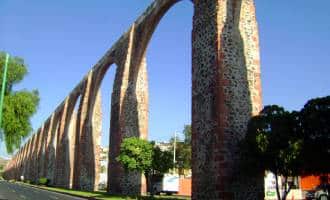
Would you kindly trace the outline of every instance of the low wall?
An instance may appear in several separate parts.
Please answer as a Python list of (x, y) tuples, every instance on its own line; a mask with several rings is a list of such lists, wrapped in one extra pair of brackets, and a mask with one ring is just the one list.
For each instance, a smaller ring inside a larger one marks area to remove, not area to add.
[(181, 178), (180, 176), (179, 185), (179, 190), (178, 195), (187, 196), (191, 196), (191, 178)]

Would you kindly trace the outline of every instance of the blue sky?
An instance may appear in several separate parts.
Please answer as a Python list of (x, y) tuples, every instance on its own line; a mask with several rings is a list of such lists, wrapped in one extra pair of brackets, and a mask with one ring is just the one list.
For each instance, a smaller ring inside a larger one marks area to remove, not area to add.
[[(152, 1), (148, 0), (100, 0), (96, 1), (68, 0), (51, 1), (37, 0), (26, 1), (22, 0), (0, 0), (0, 50), (8, 52), (13, 55), (23, 57), (28, 66), (29, 73), (24, 80), (14, 89), (32, 89), (36, 88), (40, 91), (41, 100), (38, 111), (32, 119), (33, 128), (37, 129), (42, 123), (96, 62), (129, 27)], [(326, 0), (311, 1), (307, 0), (279, 0), (275, 1), (263, 0), (256, 0), (257, 18), (259, 25), (261, 52), (261, 60), (263, 99), (264, 105), (271, 104), (279, 104), (290, 110), (299, 110), (309, 98), (330, 95), (329, 63), (330, 57), (330, 14), (328, 10), (330, 6), (330, 1)], [(172, 136), (174, 131), (182, 131), (184, 124), (190, 123), (191, 103), (190, 91), (191, 87), (191, 38), (193, 6), (189, 1), (182, 1), (170, 10), (160, 23), (149, 45), (147, 56), (150, 96), (149, 139), (162, 141), (167, 140)], [(115, 69), (114, 65), (108, 72), (102, 84), (103, 129), (102, 144), (105, 147), (108, 143), (110, 109), (109, 105)], [(0, 156), (7, 155), (1, 143), (0, 150)]]

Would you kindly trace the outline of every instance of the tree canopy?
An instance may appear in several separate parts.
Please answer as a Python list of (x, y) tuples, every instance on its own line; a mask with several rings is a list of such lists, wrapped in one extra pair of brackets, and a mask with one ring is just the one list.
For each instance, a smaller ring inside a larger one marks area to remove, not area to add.
[(303, 173), (308, 174), (318, 174), (329, 173), (330, 159), (330, 95), (325, 97), (312, 99), (307, 102), (304, 107), (300, 112), (300, 120), (301, 130), (304, 141), (303, 158), (305, 165)]
[[(248, 124), (248, 129), (245, 141), (248, 148), (249, 157), (253, 159), (255, 163), (251, 167), (258, 169), (267, 170), (273, 172), (276, 178), (277, 192), (279, 196), (278, 185), (278, 181), (277, 176), (281, 175), (285, 177), (286, 184), (289, 176), (295, 176), (299, 174), (301, 157), (302, 139), (298, 137), (297, 133), (294, 130), (293, 118), (294, 114), (284, 110), (285, 109), (276, 105), (269, 106), (265, 106), (258, 116), (253, 117)], [(291, 188), (289, 187), (284, 190), (284, 200)], [(257, 163), (255, 159), (260, 160)], [(256, 168), (254, 165), (258, 165)]]
[(128, 137), (130, 138), (125, 138), (121, 144), (120, 151), (120, 153), (116, 160), (121, 163), (126, 171), (133, 171), (144, 172), (152, 167), (152, 162), (153, 152), (153, 148), (152, 144), (145, 140), (135, 137)]
[(129, 138), (125, 138), (122, 143), (120, 149), (120, 153), (116, 160), (121, 163), (126, 171), (136, 171), (140, 172), (144, 174), (147, 180), (148, 190), (152, 192), (151, 185), (153, 181), (154, 176), (162, 177), (164, 173), (168, 172), (173, 166), (172, 157), (172, 153), (169, 151), (163, 151), (153, 142), (149, 142), (145, 140), (135, 137), (131, 137)]
[(153, 148), (153, 153), (152, 164), (150, 170), (150, 174), (153, 175), (159, 175), (161, 176), (169, 171), (169, 169), (173, 168), (173, 156), (172, 152), (168, 151), (162, 151), (158, 146), (154, 145)]
[[(178, 136), (176, 139), (176, 146), (175, 150), (176, 154), (176, 160), (175, 167), (179, 169), (179, 172), (183, 172), (184, 169), (191, 169), (191, 158), (192, 154), (191, 141), (191, 136), (192, 134), (191, 129), (191, 125), (185, 125), (183, 131), (183, 135), (184, 137), (182, 141)], [(171, 144), (174, 145), (174, 138), (171, 138), (170, 141)], [(172, 146), (171, 151), (173, 155), (174, 151), (173, 153), (174, 149)]]
[[(268, 170), (274, 173), (276, 181), (278, 199), (285, 199), (291, 188), (287, 181), (290, 176), (296, 176), (306, 174), (318, 174), (329, 173), (330, 159), (330, 96), (313, 99), (308, 101), (300, 112), (295, 111), (289, 112), (279, 106), (275, 105), (265, 106), (258, 116), (253, 117), (249, 122), (246, 136), (242, 143), (242, 147), (243, 151), (242, 162), (248, 170)], [(277, 179), (280, 174), (284, 179), (284, 187), (282, 196), (280, 196)]]
[[(2, 128), (3, 132), (0, 133), (5, 142), (7, 151), (8, 153), (12, 153), (15, 149), (19, 148), (22, 140), (29, 135), (32, 130), (30, 119), (35, 112), (37, 111), (37, 107), (39, 103), (39, 95), (37, 90), (29, 91), (24, 89), (24, 90), (17, 91), (13, 90), (13, 86), (18, 83), (20, 83), (28, 72), (27, 67), (22, 58), (16, 57), (11, 57), (8, 62), (7, 81), (5, 91), (5, 95), (3, 107), (3, 117)], [(0, 75), (1, 81), (3, 77), (3, 69), (5, 61), (5, 53), (0, 51)], [(0, 87), (2, 87), (2, 81), (0, 83)]]

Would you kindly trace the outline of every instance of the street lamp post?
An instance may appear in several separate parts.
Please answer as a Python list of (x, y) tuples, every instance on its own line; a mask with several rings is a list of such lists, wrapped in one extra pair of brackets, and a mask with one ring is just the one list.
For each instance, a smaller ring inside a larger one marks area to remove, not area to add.
[[(6, 53), (5, 63), (4, 68), (2, 84), (2, 86), (0, 100), (0, 130), (2, 126), (2, 118), (3, 108), (3, 104), (5, 92), (6, 84), (7, 72), (9, 57), (10, 57), (8, 53)], [(2, 134), (1, 135), (2, 137)]]

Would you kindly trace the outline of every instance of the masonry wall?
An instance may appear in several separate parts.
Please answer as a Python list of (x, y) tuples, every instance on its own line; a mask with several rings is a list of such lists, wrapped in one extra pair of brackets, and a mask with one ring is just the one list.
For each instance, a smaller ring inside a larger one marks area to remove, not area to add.
[[(244, 177), (240, 172), (238, 165), (240, 151), (238, 144), (245, 134), (248, 121), (252, 115), (257, 114), (261, 107), (261, 95), (260, 78), (258, 37), (253, 0), (232, 0), (200, 1), (196, 0), (193, 23), (192, 42), (193, 71), (192, 76), (193, 81), (192, 88), (192, 170), (193, 177), (192, 190), (192, 199), (263, 199), (262, 176), (258, 175)], [(259, 177), (254, 179), (250, 177)]]
[(140, 173), (134, 172), (125, 173), (122, 166), (114, 159), (120, 154), (120, 145), (123, 139), (129, 137), (139, 137), (143, 139), (147, 139), (148, 123), (148, 84), (146, 62), (145, 57), (139, 62), (140, 58), (133, 57), (135, 48), (134, 43), (134, 39), (136, 30), (133, 26), (128, 33), (129, 36), (127, 40), (122, 43), (122, 48), (116, 56), (117, 68), (112, 96), (111, 105), (110, 140), (109, 162), (108, 173), (108, 192), (115, 194), (137, 194), (146, 193), (146, 184), (144, 176)]
[[(263, 199), (263, 175), (244, 176), (238, 166), (240, 150), (238, 146), (239, 141), (244, 137), (248, 120), (260, 111), (262, 105), (261, 92), (259, 46), (258, 31), (253, 0), (194, 0), (194, 11), (192, 37), (192, 172), (192, 199), (246, 199)], [(131, 194), (140, 194), (145, 192), (145, 181), (141, 173), (124, 173), (122, 166), (115, 161), (123, 138), (134, 136), (146, 139), (148, 132), (148, 86), (146, 62), (145, 58), (147, 46), (154, 31), (162, 17), (178, 0), (155, 0), (129, 29), (99, 61), (56, 109), (37, 134), (33, 135), (24, 147), (25, 151), (19, 151), (7, 165), (5, 175), (7, 179), (18, 178), (24, 172), (26, 179), (35, 181), (42, 175), (50, 179), (52, 184), (62, 187), (71, 187), (84, 190), (97, 190), (99, 163), (99, 144), (101, 129), (100, 95), (98, 91), (104, 75), (112, 64), (117, 64), (116, 78), (112, 94), (108, 191), (112, 193)], [(71, 108), (78, 96), (80, 96), (79, 107), (75, 127), (70, 126), (72, 114)], [(68, 137), (74, 137), (74, 142), (68, 141)], [(70, 133), (71, 128), (75, 134)]]

